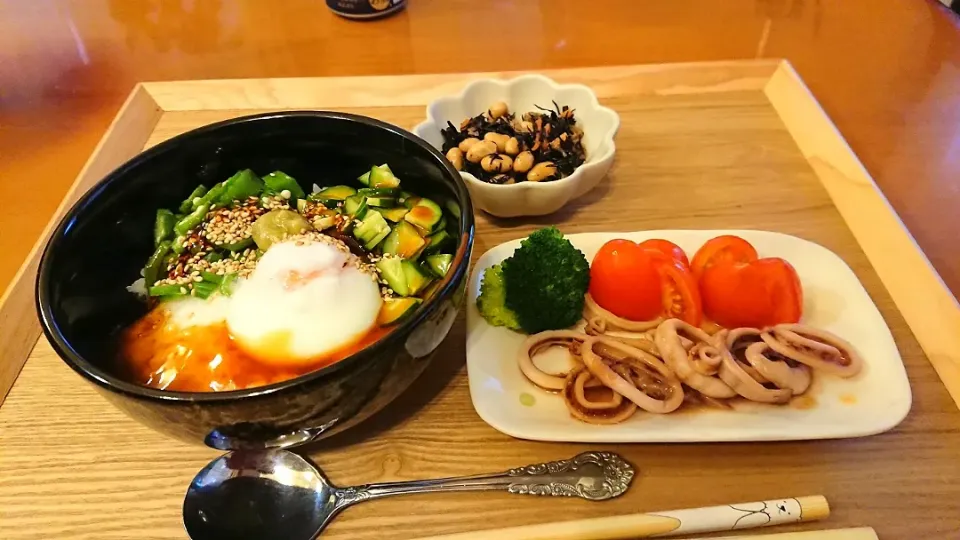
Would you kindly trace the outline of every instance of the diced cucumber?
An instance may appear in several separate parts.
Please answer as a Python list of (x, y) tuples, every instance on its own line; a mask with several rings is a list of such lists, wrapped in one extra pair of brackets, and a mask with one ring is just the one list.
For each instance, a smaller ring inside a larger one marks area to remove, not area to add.
[(356, 194), (357, 190), (349, 186), (343, 185), (338, 185), (336, 186), (327, 187), (312, 195), (313, 198), (317, 200), (344, 200), (349, 197)]
[(398, 207), (380, 210), (381, 214), (389, 221), (396, 223), (402, 222), (404, 221), (404, 217), (409, 210), (408, 208), (402, 206), (398, 206)]
[(446, 230), (441, 230), (427, 237), (427, 245), (424, 249), (424, 253), (428, 255), (438, 253), (445, 249), (453, 243), (453, 239)]
[(426, 231), (433, 231), (435, 226), (440, 222), (443, 217), (442, 209), (432, 200), (425, 198), (421, 198), (411, 210), (403, 217), (406, 221), (421, 228)]
[(363, 219), (368, 207), (366, 202), (366, 198), (358, 195), (354, 195), (346, 198), (344, 201), (344, 211), (349, 215), (357, 219)]
[(332, 227), (336, 225), (337, 220), (335, 215), (324, 215), (318, 217), (314, 219), (312, 223), (313, 227), (319, 231), (323, 231)]
[(441, 217), (439, 222), (435, 224), (431, 230), (431, 234), (446, 229), (447, 225), (447, 220), (445, 215)]
[(410, 209), (414, 208), (420, 201), (421, 197), (411, 194), (407, 194), (407, 196), (403, 197), (404, 201), (403, 202), (404, 206)]
[(400, 184), (400, 180), (394, 176), (388, 165), (385, 164), (380, 166), (374, 166), (371, 170), (367, 185), (372, 188), (397, 188)]
[(272, 194), (279, 194), (285, 190), (289, 191), (292, 197), (298, 198), (303, 198), (307, 195), (295, 179), (286, 174), (281, 171), (275, 171), (263, 177), (263, 182), (266, 186), (266, 191)]
[(371, 173), (372, 172), (368, 171), (356, 179), (365, 186), (369, 186), (370, 182), (369, 178)]
[(391, 256), (385, 256), (375, 263), (380, 275), (390, 288), (397, 294), (401, 296), (408, 296), (408, 288), (402, 259)]
[(405, 221), (401, 221), (394, 228), (387, 237), (383, 246), (383, 253), (392, 254), (405, 259), (415, 258), (427, 243), (420, 235), (416, 228)]
[(377, 322), (381, 326), (386, 326), (398, 323), (408, 316), (414, 313), (418, 307), (423, 301), (419, 298), (410, 298), (405, 297), (401, 298), (389, 298), (385, 299), (379, 313)]
[(420, 269), (418, 264), (410, 260), (402, 260), (402, 265), (405, 278), (406, 278), (407, 296), (411, 296), (415, 295), (426, 287), (432, 280), (432, 278), (424, 274)]
[(393, 208), (396, 204), (396, 199), (391, 197), (378, 196), (374, 197), (368, 197), (366, 200), (368, 205), (373, 207), (384, 208)]
[(361, 223), (354, 228), (353, 233), (354, 237), (362, 243), (365, 249), (372, 250), (391, 233), (390, 227), (378, 211), (370, 210), (364, 216)]
[(380, 196), (396, 198), (400, 195), (400, 190), (393, 188), (372, 188), (371, 187), (358, 189), (356, 193), (368, 197), (376, 197)]
[(435, 254), (425, 258), (424, 262), (427, 269), (432, 273), (439, 278), (443, 278), (449, 270), (452, 263), (453, 256), (449, 254)]
[(460, 207), (457, 202), (452, 199), (447, 198), (449, 199), (445, 199), (444, 204), (445, 207), (452, 217), (458, 220), (461, 218), (461, 211)]

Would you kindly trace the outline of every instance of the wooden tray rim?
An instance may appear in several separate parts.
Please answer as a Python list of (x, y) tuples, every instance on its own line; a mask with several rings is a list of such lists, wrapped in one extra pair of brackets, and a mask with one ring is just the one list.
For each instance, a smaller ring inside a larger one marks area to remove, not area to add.
[[(813, 169), (956, 403), (960, 403), (960, 306), (848, 144), (787, 60), (748, 60), (578, 68), (537, 71), (560, 82), (579, 82), (591, 87), (600, 99), (626, 94), (692, 94), (754, 90), (763, 90)], [(37, 343), (40, 330), (34, 305), (35, 276), (47, 237), (78, 197), (120, 164), (142, 151), (163, 113), (202, 110), (314, 109), (319, 108), (421, 106), (440, 96), (457, 93), (468, 81), (480, 78), (512, 78), (525, 72), (490, 72), (417, 75), (145, 82), (136, 85), (59, 206), (0, 301), (0, 406)]]

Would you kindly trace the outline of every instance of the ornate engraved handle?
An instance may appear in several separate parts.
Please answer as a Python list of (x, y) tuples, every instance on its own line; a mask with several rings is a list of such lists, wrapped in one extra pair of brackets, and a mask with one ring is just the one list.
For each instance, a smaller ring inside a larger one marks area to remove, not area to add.
[(605, 452), (586, 452), (569, 459), (529, 465), (494, 474), (417, 481), (382, 483), (336, 489), (337, 510), (358, 502), (392, 495), (444, 491), (477, 491), (502, 490), (519, 494), (577, 497), (597, 501), (613, 498), (623, 494), (628, 488), (635, 474), (634, 468), (617, 454)]

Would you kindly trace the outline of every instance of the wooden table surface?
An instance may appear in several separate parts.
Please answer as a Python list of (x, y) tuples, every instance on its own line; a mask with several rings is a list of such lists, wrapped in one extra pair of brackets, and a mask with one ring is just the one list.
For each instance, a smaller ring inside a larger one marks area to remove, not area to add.
[[(953, 138), (960, 125), (960, 33), (952, 16), (932, 0), (810, 0), (634, 1), (520, 0), (516, 1), (414, 0), (402, 15), (374, 23), (352, 23), (329, 14), (321, 0), (249, 1), (203, 0), (50, 0), (43, 2), (0, 0), (0, 198), (0, 288), (9, 281), (135, 81), (207, 78), (313, 76), (515, 70), (758, 57), (789, 57), (955, 294), (960, 290), (960, 259), (953, 257), (951, 219), (960, 204), (960, 189), (955, 188)], [(862, 257), (852, 263), (869, 286), (897, 336), (916, 392), (913, 413), (895, 434), (853, 441), (762, 446), (738, 445), (629, 447), (627, 455), (646, 468), (646, 489), (662, 489), (664, 493), (643, 493), (642, 511), (718, 496), (698, 491), (705, 480), (734, 499), (781, 496), (784, 482), (758, 469), (758, 462), (797, 473), (787, 486), (839, 494), (837, 520), (844, 525), (878, 525), (885, 538), (907, 537), (912, 527), (896, 518), (905, 501), (931, 532), (960, 531), (951, 506), (957, 484), (958, 413), (870, 270), (861, 270)], [(446, 343), (445, 377), (430, 378), (436, 385), (404, 398), (403, 413), (365, 429), (391, 431), (412, 408), (422, 416), (413, 429), (390, 439), (363, 440), (363, 432), (318, 447), (319, 462), (342, 483), (476, 472), (515, 464), (534, 454), (560, 458), (576, 447), (546, 447), (490, 433), (463, 399), (462, 333)], [(130, 439), (111, 459), (99, 459), (96, 440), (85, 453), (59, 456), (65, 467), (54, 470), (23, 455), (0, 452), (16, 472), (0, 479), (0, 487), (31, 486), (15, 495), (21, 512), (8, 514), (23, 535), (43, 524), (44, 537), (57, 537), (57, 531), (85, 538), (130, 538), (132, 530), (118, 527), (105, 536), (100, 521), (82, 511), (68, 516), (46, 502), (52, 496), (95, 507), (119, 493), (131, 493), (132, 507), (147, 514), (154, 506), (152, 495), (178, 496), (188, 475), (213, 454), (205, 449), (176, 447), (158, 463), (155, 448), (166, 440), (145, 430), (134, 432), (118, 411), (114, 417), (97, 419), (117, 428), (101, 433), (108, 440)], [(42, 429), (7, 442), (57, 451), (72, 434), (84, 433), (94, 424), (73, 422), (58, 412), (95, 396), (79, 384), (75, 395), (11, 394), (7, 404), (37, 399), (50, 404), (49, 415), (30, 420)], [(361, 520), (342, 522), (332, 530), (348, 537), (377, 537), (365, 524), (396, 528), (408, 536), (419, 529), (426, 502), (410, 498), (350, 511)], [(490, 524), (520, 520), (516, 511), (499, 506), (493, 510), (479, 497), (456, 503), (438, 526), (453, 531), (459, 520), (485, 513)], [(181, 535), (173, 507), (164, 507), (148, 526), (152, 539)], [(51, 353), (44, 362), (28, 363), (22, 376), (41, 388), (51, 370), (67, 370)], [(473, 441), (496, 459), (478, 463), (476, 447), (450, 446), (452, 419), (457, 441)], [(526, 226), (486, 238), (477, 251), (528, 230)], [(848, 235), (817, 240), (848, 250)], [(634, 500), (617, 505), (619, 512), (631, 511)], [(548, 519), (549, 504), (532, 505)], [(402, 119), (411, 123), (418, 113), (410, 108)], [(703, 465), (705, 454), (725, 466)], [(576, 505), (573, 515), (584, 516), (591, 510)], [(877, 469), (899, 471), (889, 477), (876, 475)], [(423, 457), (432, 453), (444, 456), (435, 463)], [(872, 520), (855, 524), (858, 515)]]
[(960, 290), (960, 258), (954, 256), (951, 220), (960, 204), (954, 139), (960, 127), (960, 34), (955, 17), (934, 0), (606, 0), (602, 3), (573, 0), (411, 0), (405, 13), (384, 20), (363, 24), (338, 18), (319, 0), (48, 0), (41, 2), (0, 0), (0, 196), (5, 211), (0, 214), (0, 289), (7, 284), (133, 85), (138, 81), (250, 77), (279, 77), (517, 70), (604, 65), (766, 57), (788, 57), (821, 102), (955, 294)]

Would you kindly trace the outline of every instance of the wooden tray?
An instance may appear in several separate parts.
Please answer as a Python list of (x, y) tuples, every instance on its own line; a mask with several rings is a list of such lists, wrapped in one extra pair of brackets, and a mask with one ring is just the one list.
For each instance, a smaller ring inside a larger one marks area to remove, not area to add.
[[(622, 116), (616, 166), (598, 189), (551, 217), (502, 221), (478, 215), (476, 253), (549, 223), (558, 223), (565, 232), (685, 228), (753, 228), (785, 232), (815, 241), (836, 252), (853, 268), (881, 310), (900, 347), (914, 390), (914, 408), (906, 421), (890, 433), (865, 439), (797, 443), (609, 446), (641, 468), (630, 494), (605, 503), (485, 494), (426, 495), (380, 501), (350, 509), (337, 519), (324, 538), (402, 538), (553, 520), (824, 493), (835, 507), (831, 527), (872, 525), (883, 538), (958, 538), (954, 504), (960, 497), (960, 415), (946, 388), (960, 401), (960, 310), (872, 181), (788, 63), (756, 61), (579, 69), (546, 72), (558, 81), (585, 83)], [(174, 442), (126, 418), (65, 366), (38, 333), (33, 304), (33, 283), (42, 242), (33, 252), (0, 307), (0, 396), (9, 391), (0, 413), (0, 536), (7, 538), (184, 538), (179, 509), (190, 478), (217, 452)], [(527, 463), (571, 456), (588, 446), (518, 441), (497, 432), (479, 420), (470, 403), (464, 366), (464, 325), (461, 317), (427, 374), (390, 409), (342, 436), (308, 449), (338, 485), (493, 471)], [(323, 108), (367, 114), (409, 128), (421, 120), (428, 100), (457, 91), (471, 78), (512, 74), (454, 74), (361, 78), (242, 80), (148, 83), (137, 86), (64, 201), (58, 214), (106, 173), (144, 148), (194, 127), (230, 117), (276, 109)]]

